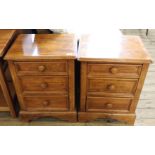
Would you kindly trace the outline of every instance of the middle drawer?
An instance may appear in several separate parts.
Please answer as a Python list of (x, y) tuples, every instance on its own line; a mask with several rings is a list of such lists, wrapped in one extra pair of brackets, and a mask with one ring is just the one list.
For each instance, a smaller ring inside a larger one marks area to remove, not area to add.
[(68, 77), (66, 76), (18, 76), (18, 77), (23, 94), (24, 93), (33, 93), (31, 92), (38, 93), (44, 92), (61, 93), (67, 93), (68, 91)]
[(98, 95), (109, 96), (113, 96), (130, 97), (134, 97), (136, 90), (138, 82), (138, 79), (121, 79), (105, 78), (88, 78), (87, 85), (87, 90), (89, 95)]

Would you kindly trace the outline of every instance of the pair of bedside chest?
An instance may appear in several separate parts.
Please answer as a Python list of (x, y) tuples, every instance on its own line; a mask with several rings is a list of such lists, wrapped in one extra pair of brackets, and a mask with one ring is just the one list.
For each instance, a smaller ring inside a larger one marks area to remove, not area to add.
[[(6, 55), (5, 58), (8, 62), (14, 84), (20, 105), (20, 116), (22, 120), (28, 121), (35, 118), (46, 117), (52, 117), (70, 121), (88, 121), (100, 119), (111, 119), (123, 121), (129, 124), (134, 124), (136, 107), (147, 71), (149, 64), (151, 60), (139, 37), (133, 36), (119, 36), (118, 38), (106, 40), (99, 40), (92, 35), (85, 35), (81, 37), (78, 51), (77, 48), (77, 39), (75, 35), (67, 34), (29, 34), (27, 35), (20, 35), (16, 40)], [(76, 75), (77, 69), (75, 63), (80, 63), (80, 73)], [(77, 98), (80, 98), (80, 103), (75, 102), (75, 93)], [(80, 86), (79, 94), (77, 93)], [(77, 82), (75, 88), (75, 81)]]

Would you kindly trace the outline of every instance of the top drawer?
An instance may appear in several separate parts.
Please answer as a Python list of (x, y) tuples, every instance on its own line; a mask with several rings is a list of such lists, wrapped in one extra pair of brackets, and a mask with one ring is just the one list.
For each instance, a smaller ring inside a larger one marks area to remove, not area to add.
[(98, 76), (111, 77), (115, 77), (132, 78), (139, 78), (141, 71), (142, 65), (136, 65), (120, 64), (110, 64), (94, 63), (88, 63), (88, 68), (87, 73), (88, 71), (88, 76), (96, 76), (94, 77)]
[(17, 74), (26, 74), (26, 75), (30, 74), (30, 75), (34, 74), (38, 74), (47, 75), (45, 74), (52, 75), (67, 75), (68, 73), (67, 61), (62, 61), (58, 60), (60, 61), (40, 62), (14, 62)]

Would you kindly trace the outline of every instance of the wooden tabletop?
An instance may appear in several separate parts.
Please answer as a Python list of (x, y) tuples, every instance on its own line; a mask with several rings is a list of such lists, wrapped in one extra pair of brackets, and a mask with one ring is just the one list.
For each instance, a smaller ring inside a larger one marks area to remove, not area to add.
[(2, 57), (5, 53), (11, 40), (12, 40), (15, 34), (16, 30), (0, 30), (0, 57)]
[(81, 61), (94, 61), (115, 62), (119, 62), (142, 63), (151, 63), (151, 59), (140, 38), (141, 37), (135, 36), (128, 36), (120, 34), (114, 35), (115, 34), (107, 36), (103, 34), (97, 34), (89, 35), (91, 34), (87, 35), (83, 35), (80, 40), (80, 42), (78, 54), (78, 59)]
[(71, 34), (20, 34), (8, 52), (5, 57), (5, 59), (9, 60), (36, 59), (41, 59), (39, 60), (46, 59), (75, 59), (76, 52), (77, 48), (77, 41), (75, 36)]

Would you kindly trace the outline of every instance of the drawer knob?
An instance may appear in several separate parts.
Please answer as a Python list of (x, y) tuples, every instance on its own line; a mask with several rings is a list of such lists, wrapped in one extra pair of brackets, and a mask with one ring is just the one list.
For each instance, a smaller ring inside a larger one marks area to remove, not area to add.
[(47, 101), (43, 101), (43, 105), (46, 106), (50, 105), (49, 104), (49, 101), (45, 100)]
[(113, 67), (110, 69), (111, 73), (116, 74), (118, 71), (119, 70), (115, 67)]
[(42, 83), (41, 85), (41, 89), (42, 88), (44, 89), (48, 87), (48, 84), (46, 83)]
[(112, 104), (108, 103), (106, 105), (107, 108), (112, 108)]
[(115, 86), (115, 85), (112, 84), (108, 86), (108, 89), (112, 91), (113, 89), (114, 91), (116, 87)]
[(46, 68), (46, 67), (42, 65), (38, 67), (38, 69), (40, 72), (44, 72)]

